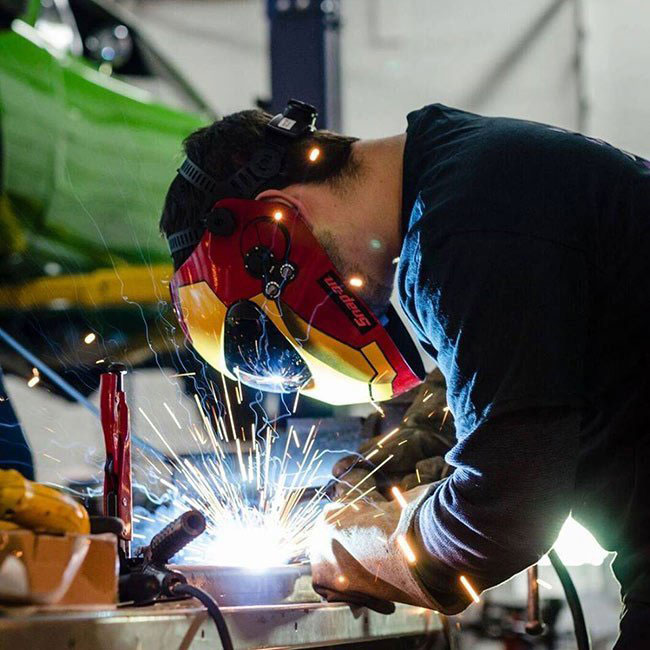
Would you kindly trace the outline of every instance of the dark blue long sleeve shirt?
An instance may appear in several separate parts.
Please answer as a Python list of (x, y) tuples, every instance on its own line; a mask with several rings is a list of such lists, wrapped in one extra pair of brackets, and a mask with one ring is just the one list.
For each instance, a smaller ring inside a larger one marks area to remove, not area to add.
[(650, 596), (649, 552), (650, 544), (650, 440), (647, 423), (650, 316), (650, 166), (647, 161), (598, 141), (549, 126), (514, 119), (481, 117), (435, 104), (410, 114), (404, 160), (403, 206), (405, 230), (397, 277), (401, 303), (426, 350), (435, 358), (448, 384), (448, 403), (455, 419), (458, 442), (446, 458), (456, 471), (437, 486), (418, 514), (416, 539), (430, 563), (422, 567), (423, 579), (450, 611), (461, 608), (458, 573), (466, 573), (485, 589), (534, 563), (551, 546), (569, 512), (590, 528), (605, 548), (620, 552), (614, 568), (626, 594), (635, 591)]

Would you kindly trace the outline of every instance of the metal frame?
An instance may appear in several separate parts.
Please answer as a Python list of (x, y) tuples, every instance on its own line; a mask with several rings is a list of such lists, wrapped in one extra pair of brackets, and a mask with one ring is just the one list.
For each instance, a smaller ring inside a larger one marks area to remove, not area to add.
[[(30, 614), (30, 607), (0, 619), (0, 648), (29, 648), (33, 650), (51, 650), (55, 648), (73, 648), (77, 650), (112, 650), (118, 648), (126, 650), (187, 650), (191, 648), (215, 648), (221, 645), (216, 630), (205, 609), (192, 606), (184, 602), (161, 604), (146, 608), (133, 608), (71, 612), (53, 611)], [(414, 606), (398, 605), (395, 614), (385, 616), (363, 608), (354, 612), (345, 604), (305, 603), (255, 607), (226, 607), (222, 610), (237, 650), (269, 649), (326, 648), (338, 645), (439, 632), (442, 628), (440, 618), (435, 612)]]
[(290, 97), (299, 99), (315, 106), (319, 112), (318, 127), (341, 131), (340, 24), (340, 13), (339, 0), (267, 0), (267, 12), (270, 24), (270, 43), (271, 113), (281, 113)]

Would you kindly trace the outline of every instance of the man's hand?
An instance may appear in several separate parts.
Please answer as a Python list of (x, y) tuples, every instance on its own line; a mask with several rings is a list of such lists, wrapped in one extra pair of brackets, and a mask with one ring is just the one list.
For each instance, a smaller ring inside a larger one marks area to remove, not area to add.
[(313, 530), (310, 554), (313, 588), (329, 602), (343, 602), (368, 607), (382, 613), (393, 613), (393, 601), (437, 609), (437, 604), (425, 590), (411, 568), (413, 563), (412, 544), (408, 541), (414, 513), (428, 494), (430, 486), (423, 485), (402, 495), (407, 506), (403, 507), (396, 501), (387, 501), (381, 497), (373, 501), (355, 500), (350, 494), (349, 499), (327, 506)]
[[(374, 485), (386, 493), (389, 487), (396, 484), (405, 492), (421, 484), (431, 483), (446, 477), (450, 472), (450, 466), (446, 464), (443, 457), (455, 443), (453, 419), (446, 406), (444, 380), (437, 369), (429, 375), (397, 427), (377, 432), (383, 420), (376, 416), (370, 416), (368, 425), (375, 428), (375, 435), (360, 446), (358, 454), (341, 459), (333, 468), (333, 474), (340, 482), (335, 489), (335, 496), (341, 497), (351, 488), (363, 480), (359, 487), (365, 490)], [(369, 473), (381, 464), (381, 469), (365, 480)]]

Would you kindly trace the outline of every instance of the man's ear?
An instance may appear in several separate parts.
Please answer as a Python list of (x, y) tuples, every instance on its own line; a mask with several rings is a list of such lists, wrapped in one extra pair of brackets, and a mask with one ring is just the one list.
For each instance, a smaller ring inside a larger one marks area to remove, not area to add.
[(271, 189), (260, 192), (255, 198), (255, 200), (274, 202), (279, 202), (303, 214), (305, 213), (305, 207), (301, 201), (291, 194), (283, 190)]

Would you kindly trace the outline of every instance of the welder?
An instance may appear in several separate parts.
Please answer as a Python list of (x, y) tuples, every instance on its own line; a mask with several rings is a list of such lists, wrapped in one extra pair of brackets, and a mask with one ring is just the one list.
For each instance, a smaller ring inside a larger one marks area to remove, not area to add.
[[(423, 377), (421, 365), (388, 298), (394, 285), (403, 310), (424, 349), (434, 358), (446, 381), (448, 403), (456, 428), (455, 444), (444, 456), (450, 468), (392, 501), (357, 499), (353, 509), (343, 502), (324, 511), (311, 550), (314, 587), (327, 598), (391, 610), (390, 600), (413, 603), (448, 613), (461, 612), (471, 600), (459, 577), (479, 591), (494, 586), (534, 563), (549, 550), (569, 513), (593, 532), (603, 547), (618, 553), (612, 567), (621, 585), (624, 607), (617, 649), (649, 647), (650, 593), (650, 467), (648, 340), (650, 305), (650, 162), (592, 138), (530, 121), (480, 116), (436, 104), (408, 114), (406, 134), (365, 141), (315, 129), (315, 112), (307, 105), (291, 101), (284, 113), (274, 117), (257, 110), (238, 112), (192, 134), (185, 142), (186, 159), (169, 189), (161, 222), (177, 269), (170, 288), (180, 323), (198, 353), (229, 376), (259, 389), (301, 393), (335, 404), (389, 399), (414, 387)], [(407, 437), (404, 473), (413, 473), (419, 460), (436, 452), (421, 417), (417, 438)], [(360, 466), (372, 467), (384, 445), (363, 453)], [(350, 493), (348, 501), (367, 491), (367, 483)]]

